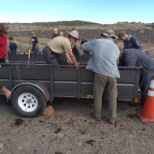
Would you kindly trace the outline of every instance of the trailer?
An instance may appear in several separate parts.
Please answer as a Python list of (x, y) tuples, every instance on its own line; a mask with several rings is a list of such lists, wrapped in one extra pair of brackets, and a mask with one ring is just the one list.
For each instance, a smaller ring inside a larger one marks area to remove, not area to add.
[[(94, 73), (86, 69), (85, 66), (80, 66), (77, 68), (74, 66), (63, 66), (57, 67), (52, 65), (46, 64), (42, 61), (42, 63), (34, 62), (30, 64), (20, 59), (21, 58), (26, 57), (20, 55), (19, 61), (16, 59), (14, 63), (13, 59), (10, 63), (0, 65), (0, 80), (6, 87), (12, 91), (11, 100), (12, 106), (15, 111), (20, 115), (24, 117), (34, 117), (40, 115), (46, 107), (48, 101), (52, 102), (54, 97), (67, 97), (80, 99), (81, 98), (90, 99), (88, 98), (93, 98), (93, 89)], [(118, 91), (118, 101), (134, 101), (135, 98), (138, 97), (138, 90), (141, 68), (137, 67), (119, 67), (121, 77), (117, 79)]]

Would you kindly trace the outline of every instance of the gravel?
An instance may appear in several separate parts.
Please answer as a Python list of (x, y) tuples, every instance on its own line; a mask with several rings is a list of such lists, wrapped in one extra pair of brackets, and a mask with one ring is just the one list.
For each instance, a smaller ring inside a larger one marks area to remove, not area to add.
[(0, 143), (3, 143), (4, 147), (2, 154), (138, 154), (136, 153), (145, 154), (152, 154), (154, 151), (154, 124), (145, 124), (141, 122), (138, 116), (140, 109), (140, 105), (135, 105), (129, 102), (118, 102), (118, 119), (116, 123), (112, 125), (107, 122), (107, 104), (103, 104), (102, 119), (100, 122), (96, 122), (90, 115), (92, 111), (92, 100), (80, 99), (57, 99), (53, 104), (55, 111), (54, 115), (50, 117), (45, 117), (41, 116), (34, 118), (24, 118), (17, 115), (13, 110), (10, 104), (6, 102), (5, 98), (2, 96), (0, 96)]

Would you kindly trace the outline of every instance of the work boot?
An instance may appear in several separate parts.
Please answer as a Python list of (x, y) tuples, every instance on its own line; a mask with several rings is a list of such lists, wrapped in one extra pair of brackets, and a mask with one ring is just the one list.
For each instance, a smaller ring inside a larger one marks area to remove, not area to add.
[(93, 115), (95, 114), (91, 113), (91, 117), (97, 121), (101, 121), (101, 117), (97, 117)]

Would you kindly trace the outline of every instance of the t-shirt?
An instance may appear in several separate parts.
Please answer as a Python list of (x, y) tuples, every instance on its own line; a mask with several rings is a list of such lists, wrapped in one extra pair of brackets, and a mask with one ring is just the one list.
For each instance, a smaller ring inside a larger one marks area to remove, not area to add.
[(31, 41), (32, 43), (32, 51), (35, 51), (36, 47), (36, 45), (38, 42), (38, 38), (36, 37), (32, 37)]
[(69, 40), (69, 39), (62, 36), (58, 36), (56, 37), (50, 41), (49, 41), (47, 45), (52, 51), (56, 53), (61, 54), (67, 52), (65, 53), (69, 53), (73, 50), (71, 48), (71, 44)]

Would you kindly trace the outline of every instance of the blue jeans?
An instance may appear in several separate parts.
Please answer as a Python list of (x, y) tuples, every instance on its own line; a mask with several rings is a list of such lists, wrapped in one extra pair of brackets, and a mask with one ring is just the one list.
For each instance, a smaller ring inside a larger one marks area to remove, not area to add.
[(150, 71), (146, 73), (142, 76), (141, 77), (141, 99), (140, 104), (141, 102), (141, 106), (143, 109), (144, 104), (147, 94), (148, 90), (151, 80), (152, 77), (154, 73), (154, 70), (153, 70), (151, 71)]

